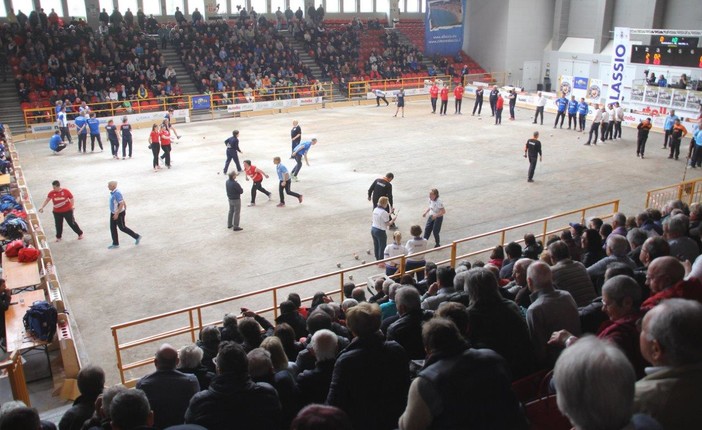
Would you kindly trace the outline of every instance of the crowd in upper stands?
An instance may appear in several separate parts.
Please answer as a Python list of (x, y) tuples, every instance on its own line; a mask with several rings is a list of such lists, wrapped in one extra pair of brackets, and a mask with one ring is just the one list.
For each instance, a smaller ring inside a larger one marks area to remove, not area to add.
[(405, 74), (419, 72), (425, 68), (421, 63), (423, 59), (423, 55), (420, 50), (411, 45), (400, 42), (398, 33), (395, 31), (388, 31), (382, 36), (384, 43), (385, 49), (381, 52), (372, 51), (364, 67), (364, 71), (372, 79), (394, 79), (402, 77)]
[(115, 9), (107, 24), (103, 21), (97, 33), (82, 20), (75, 20), (65, 24), (59, 19), (52, 19), (54, 12), (46, 19), (31, 20), (34, 10), (28, 20), (20, 20), (18, 15), (18, 22), (0, 27), (0, 39), (8, 54), (8, 60), (13, 67), (15, 82), (21, 103), (38, 103), (44, 106), (53, 105), (58, 100), (68, 100), (72, 103), (86, 101), (94, 103), (103, 102), (120, 102), (145, 98), (156, 95), (177, 95), (181, 92), (173, 68), (166, 65), (156, 41), (148, 37), (134, 21), (130, 11), (124, 16)]
[[(115, 386), (103, 390), (104, 374), (98, 366), (83, 367), (78, 377), (80, 396), (59, 422), (59, 430), (161, 428), (188, 423), (212, 430), (233, 428), (302, 429), (423, 429), (428, 428), (527, 429), (523, 383), (542, 370), (555, 369), (554, 385), (560, 410), (576, 429), (699, 429), (702, 413), (697, 405), (702, 389), (702, 262), (700, 242), (702, 205), (675, 201), (662, 210), (650, 209), (629, 218), (618, 212), (609, 223), (593, 217), (584, 225), (576, 223), (542, 243), (532, 234), (525, 235), (523, 245), (515, 242), (495, 247), (488, 261), (461, 261), (455, 268), (426, 262), (421, 272), (376, 280), (374, 288), (344, 284), (341, 303), (319, 291), (307, 308), (295, 292), (279, 305), (278, 317), (272, 322), (250, 310), (224, 315), (222, 327), (203, 327), (197, 343), (176, 348), (165, 343), (155, 352), (154, 371), (139, 380), (134, 391)], [(32, 411), (17, 405), (0, 417), (0, 430), (21, 411), (28, 416)], [(125, 417), (121, 403), (128, 402), (140, 413)]]

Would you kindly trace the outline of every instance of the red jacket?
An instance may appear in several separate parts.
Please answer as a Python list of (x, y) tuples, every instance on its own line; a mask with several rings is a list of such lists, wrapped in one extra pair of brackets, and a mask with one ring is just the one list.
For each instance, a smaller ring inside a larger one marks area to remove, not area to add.
[(643, 315), (637, 312), (614, 321), (607, 320), (600, 326), (597, 336), (598, 338), (607, 340), (613, 343), (621, 349), (625, 354), (634, 368), (638, 379), (645, 377), (644, 370), (646, 363), (641, 354), (639, 342), (639, 331), (636, 326), (636, 323)]
[(641, 304), (641, 310), (647, 312), (664, 300), (671, 298), (682, 298), (691, 300), (695, 300), (702, 303), (702, 282), (697, 279), (693, 278), (688, 280), (683, 280), (670, 287), (651, 296)]
[(496, 109), (503, 109), (504, 104), (504, 100), (502, 96), (500, 95), (499, 94), (496, 104)]
[(430, 87), (430, 97), (432, 98), (436, 98), (438, 97), (439, 89), (437, 85), (435, 84)]
[(455, 87), (454, 92), (455, 99), (460, 100), (462, 99), (464, 92), (464, 87), (460, 85), (459, 85)]
[(442, 102), (443, 101), (447, 101), (448, 99), (448, 94), (449, 92), (447, 87), (443, 87), (445, 88), (442, 88), (440, 94)]

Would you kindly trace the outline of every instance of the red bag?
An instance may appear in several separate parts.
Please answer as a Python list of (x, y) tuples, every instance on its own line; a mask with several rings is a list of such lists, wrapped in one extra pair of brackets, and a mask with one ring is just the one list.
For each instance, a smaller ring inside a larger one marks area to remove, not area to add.
[(19, 252), (23, 247), (24, 249), (24, 244), (22, 240), (15, 240), (7, 244), (5, 249), (5, 253), (7, 257), (17, 257)]
[(28, 247), (27, 248), (23, 248), (19, 250), (18, 257), (18, 262), (32, 262), (37, 261), (41, 254), (39, 250), (34, 248)]
[(25, 211), (24, 210), (12, 209), (14, 210), (10, 211), (8, 215), (11, 214), (16, 216), (20, 218), (25, 220), (27, 219), (27, 215)]

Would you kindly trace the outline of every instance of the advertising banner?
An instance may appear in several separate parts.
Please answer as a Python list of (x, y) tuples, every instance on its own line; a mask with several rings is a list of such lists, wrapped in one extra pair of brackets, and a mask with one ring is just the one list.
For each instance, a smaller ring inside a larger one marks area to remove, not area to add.
[(272, 109), (281, 109), (291, 107), (295, 107), (322, 103), (323, 99), (322, 97), (307, 97), (305, 98), (268, 101), (249, 103), (244, 103), (229, 105), (227, 107), (227, 113), (233, 113), (251, 111), (256, 111)]
[(425, 19), (425, 55), (429, 56), (436, 55), (451, 56), (456, 54), (461, 51), (463, 43), (464, 27), (464, 13), (466, 6), (465, 0), (427, 0)]
[(615, 27), (613, 40), (614, 44), (613, 57), (611, 63), (611, 69), (609, 75), (609, 86), (607, 99), (607, 103), (622, 102), (622, 94), (626, 64), (628, 62), (630, 47), (630, 29), (623, 27)]
[(600, 103), (602, 95), (602, 81), (599, 79), (590, 79), (588, 88), (587, 93), (585, 97), (587, 102), (596, 103)]
[(208, 95), (201, 95), (197, 96), (192, 96), (192, 110), (211, 109), (211, 97)]
[[(164, 119), (166, 112), (164, 111), (158, 111), (154, 112), (147, 112), (135, 114), (103, 117), (98, 117), (98, 119), (102, 128), (109, 120), (113, 120), (116, 124), (121, 124), (122, 118), (127, 117), (129, 122), (133, 125), (137, 125), (145, 123), (152, 123), (160, 124)], [(35, 133), (50, 131), (54, 129), (54, 123), (44, 123), (42, 124), (33, 124), (31, 127), (32, 132)], [(175, 118), (185, 119), (186, 122), (189, 122), (189, 109), (180, 109), (174, 111), (173, 116)], [(68, 124), (69, 129), (73, 131), (76, 129), (74, 121), (70, 120)]]
[(565, 97), (569, 99), (572, 93), (573, 87), (573, 76), (565, 75), (561, 75), (559, 85), (559, 92)]
[(579, 100), (586, 97), (589, 81), (589, 77), (577, 77), (577, 76), (573, 78), (573, 85), (572, 94)]

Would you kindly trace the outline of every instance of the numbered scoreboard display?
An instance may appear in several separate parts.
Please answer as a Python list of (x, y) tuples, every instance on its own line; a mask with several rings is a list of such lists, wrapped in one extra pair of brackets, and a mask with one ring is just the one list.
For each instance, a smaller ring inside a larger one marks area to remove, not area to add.
[(663, 45), (632, 45), (630, 62), (636, 64), (655, 65), (692, 68), (702, 68), (702, 48), (681, 46)]

